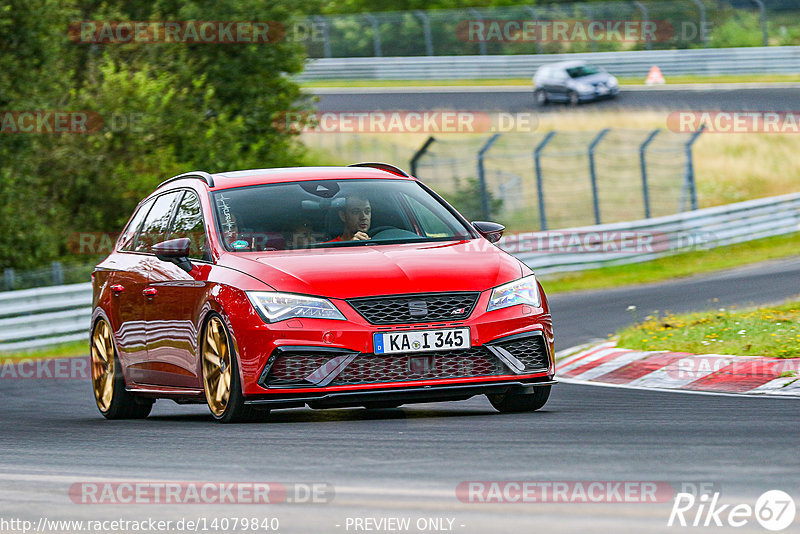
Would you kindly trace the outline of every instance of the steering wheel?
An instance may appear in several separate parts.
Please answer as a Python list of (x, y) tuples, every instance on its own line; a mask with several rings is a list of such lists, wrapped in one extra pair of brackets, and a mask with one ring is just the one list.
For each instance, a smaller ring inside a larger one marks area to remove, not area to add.
[(394, 226), (386, 225), (382, 226), (380, 226), (369, 230), (368, 234), (371, 238), (384, 231), (396, 229)]

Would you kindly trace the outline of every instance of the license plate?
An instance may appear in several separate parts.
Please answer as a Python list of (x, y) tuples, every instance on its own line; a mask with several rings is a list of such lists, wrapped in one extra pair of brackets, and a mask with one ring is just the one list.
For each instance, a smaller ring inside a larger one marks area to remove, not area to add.
[(469, 328), (459, 328), (455, 329), (444, 329), (378, 333), (374, 333), (374, 354), (386, 354), (403, 353), (424, 352), (444, 350), (467, 349), (471, 347)]

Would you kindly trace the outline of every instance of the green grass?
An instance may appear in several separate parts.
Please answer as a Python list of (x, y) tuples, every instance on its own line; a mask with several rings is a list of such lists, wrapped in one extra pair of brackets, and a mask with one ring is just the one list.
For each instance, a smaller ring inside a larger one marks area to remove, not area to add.
[(38, 349), (31, 351), (25, 351), (4, 353), (0, 353), (0, 364), (7, 359), (28, 359), (59, 358), (85, 356), (89, 354), (89, 340), (72, 342), (53, 346), (46, 348)]
[[(326, 80), (301, 82), (303, 88), (358, 87), (454, 86), (492, 86), (496, 85), (515, 86), (530, 86), (532, 82), (530, 77), (526, 78), (488, 79), (452, 79), (430, 80)], [(664, 77), (667, 84), (705, 83), (746, 83), (800, 82), (800, 75), (794, 74), (772, 74), (750, 75), (742, 74), (740, 75), (723, 75), (705, 76), (689, 75)], [(624, 77), (619, 79), (621, 85), (630, 85), (643, 84), (645, 77), (637, 78)]]
[(717, 311), (679, 315), (650, 316), (644, 321), (617, 333), (617, 346), (630, 349), (647, 350), (665, 350), (698, 354), (732, 354), (744, 356), (766, 356), (782, 358), (800, 357), (800, 299), (775, 307), (765, 307), (741, 311), (721, 309)]
[(609, 288), (662, 281), (741, 266), (766, 260), (783, 258), (798, 255), (800, 248), (800, 232), (788, 235), (767, 238), (710, 250), (686, 252), (643, 263), (605, 267), (577, 273), (569, 273), (561, 275), (545, 275), (541, 277), (544, 288), (548, 294), (571, 291)]

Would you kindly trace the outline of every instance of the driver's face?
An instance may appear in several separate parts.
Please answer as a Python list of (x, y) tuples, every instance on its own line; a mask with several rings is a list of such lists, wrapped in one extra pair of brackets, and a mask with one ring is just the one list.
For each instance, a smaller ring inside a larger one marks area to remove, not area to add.
[(344, 224), (345, 231), (354, 234), (358, 232), (367, 232), (371, 223), (371, 208), (369, 200), (358, 197), (348, 197), (344, 212), (339, 212), (339, 215)]

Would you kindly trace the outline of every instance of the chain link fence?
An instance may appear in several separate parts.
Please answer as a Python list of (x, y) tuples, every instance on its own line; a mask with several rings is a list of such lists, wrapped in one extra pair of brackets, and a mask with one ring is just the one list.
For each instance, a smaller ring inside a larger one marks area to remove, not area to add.
[(407, 166), (412, 174), (432, 187), (471, 220), (496, 220), (515, 230), (545, 230), (634, 220), (672, 214), (697, 208), (692, 146), (700, 132), (675, 134), (671, 131), (612, 128), (596, 131), (553, 131), (476, 135), (453, 135), (437, 137), (354, 134), (350, 135), (313, 133), (304, 135), (303, 141), (315, 150), (332, 157), (331, 162), (345, 164), (362, 161), (383, 161)]

